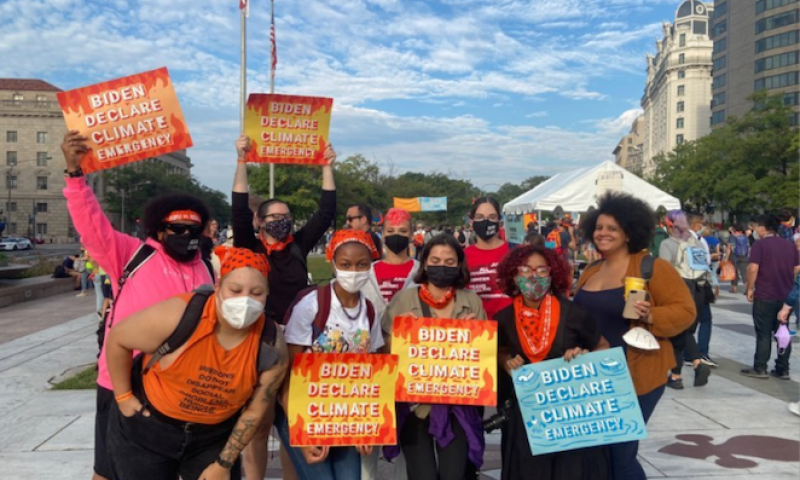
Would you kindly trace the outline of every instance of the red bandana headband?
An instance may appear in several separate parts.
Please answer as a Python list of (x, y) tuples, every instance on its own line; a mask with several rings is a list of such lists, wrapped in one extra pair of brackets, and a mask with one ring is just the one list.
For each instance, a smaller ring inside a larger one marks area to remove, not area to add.
[(361, 243), (369, 249), (373, 260), (379, 259), (380, 255), (375, 246), (369, 233), (358, 230), (339, 230), (334, 233), (326, 252), (326, 256), (329, 261), (332, 261), (336, 250), (341, 246), (348, 243)]
[(265, 255), (256, 253), (251, 250), (244, 248), (231, 247), (227, 251), (225, 257), (222, 261), (220, 269), (220, 277), (224, 277), (232, 271), (239, 268), (248, 267), (256, 269), (266, 278), (270, 271), (270, 267)]
[(164, 223), (173, 223), (181, 221), (189, 221), (197, 225), (202, 225), (202, 220), (201, 216), (197, 212), (190, 210), (177, 210), (172, 212), (164, 218)]

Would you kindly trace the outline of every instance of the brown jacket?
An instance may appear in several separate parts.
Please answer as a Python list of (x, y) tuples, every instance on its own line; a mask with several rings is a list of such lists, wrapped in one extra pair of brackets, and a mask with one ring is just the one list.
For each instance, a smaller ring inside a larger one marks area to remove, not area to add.
[[(627, 346), (627, 360), (637, 395), (642, 395), (650, 392), (666, 383), (668, 371), (676, 365), (672, 346), (668, 338), (687, 330), (696, 318), (696, 309), (688, 288), (675, 269), (665, 260), (655, 259), (652, 276), (648, 285), (653, 325), (639, 324), (651, 332), (657, 339), (661, 349), (648, 351)], [(626, 276), (641, 277), (640, 264), (646, 252), (631, 255)], [(578, 282), (578, 289), (582, 288), (586, 281), (599, 270), (600, 266), (599, 264), (586, 268)]]

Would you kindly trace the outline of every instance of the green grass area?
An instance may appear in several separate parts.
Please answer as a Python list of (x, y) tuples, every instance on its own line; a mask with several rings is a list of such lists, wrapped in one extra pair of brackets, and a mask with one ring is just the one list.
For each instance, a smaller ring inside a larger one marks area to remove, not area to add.
[(327, 283), (332, 277), (332, 265), (328, 262), (324, 256), (314, 256), (308, 258), (308, 269), (315, 283)]
[(57, 390), (79, 390), (96, 389), (97, 366), (92, 366), (52, 386), (52, 389)]

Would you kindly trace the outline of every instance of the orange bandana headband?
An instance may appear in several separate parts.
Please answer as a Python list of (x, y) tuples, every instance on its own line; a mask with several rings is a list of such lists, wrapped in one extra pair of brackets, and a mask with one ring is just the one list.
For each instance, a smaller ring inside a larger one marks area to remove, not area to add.
[(197, 212), (190, 210), (177, 210), (172, 212), (164, 218), (164, 223), (174, 223), (180, 221), (189, 221), (197, 225), (202, 225), (202, 220), (201, 216)]
[(336, 250), (343, 245), (350, 243), (361, 243), (369, 249), (373, 260), (379, 259), (380, 255), (375, 246), (369, 233), (358, 230), (339, 230), (334, 233), (326, 252), (326, 256), (329, 261), (332, 261)]
[(232, 271), (239, 268), (248, 267), (256, 269), (266, 278), (270, 271), (270, 267), (265, 255), (256, 253), (249, 249), (232, 247), (227, 250), (225, 257), (222, 261), (220, 269), (220, 277), (224, 277)]

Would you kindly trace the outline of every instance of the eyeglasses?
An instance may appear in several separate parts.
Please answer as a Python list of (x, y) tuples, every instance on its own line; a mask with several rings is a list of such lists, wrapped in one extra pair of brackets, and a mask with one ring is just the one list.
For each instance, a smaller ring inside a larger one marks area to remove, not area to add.
[(356, 216), (347, 216), (346, 219), (347, 222), (351, 222), (353, 221), (361, 218), (365, 216), (363, 215), (358, 215)]
[(291, 214), (286, 213), (288, 214), (269, 214), (258, 217), (263, 221), (268, 220), (272, 221), (287, 220), (291, 221), (293, 219), (292, 218)]
[(203, 227), (198, 225), (172, 224), (166, 224), (165, 227), (166, 229), (171, 231), (178, 235), (183, 235), (188, 232), (192, 235), (199, 235), (203, 231)]
[(486, 217), (482, 215), (475, 215), (473, 218), (474, 221), (480, 221), (487, 220), (487, 219), (494, 222), (499, 221), (499, 215), (495, 214), (493, 214)]
[(531, 277), (535, 274), (538, 278), (545, 278), (550, 276), (551, 270), (550, 266), (541, 266), (534, 269), (526, 265), (521, 266), (517, 267), (517, 273), (522, 276)]

